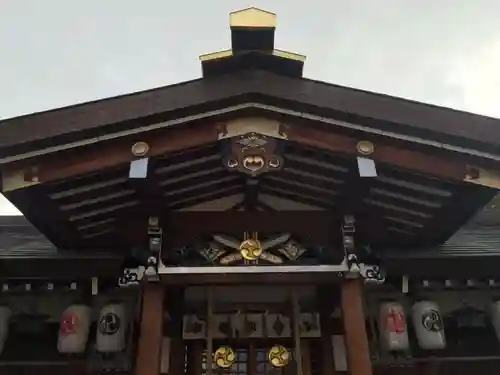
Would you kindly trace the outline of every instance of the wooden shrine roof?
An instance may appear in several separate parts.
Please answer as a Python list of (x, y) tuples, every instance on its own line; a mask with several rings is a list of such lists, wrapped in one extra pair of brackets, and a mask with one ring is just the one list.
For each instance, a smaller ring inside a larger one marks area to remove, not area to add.
[(231, 111), (240, 112), (254, 108), (269, 113), (289, 113), (298, 117), (323, 119), (326, 126), (336, 129), (361, 128), (370, 133), (381, 134), (385, 132), (421, 138), (492, 153), (499, 153), (500, 120), (455, 110), (304, 78), (293, 78), (258, 69), (249, 69), (215, 77), (203, 78), (150, 90), (19, 117), (0, 121), (0, 157), (4, 158), (67, 143), (85, 140), (105, 134), (134, 131), (139, 127), (166, 122), (165, 126), (188, 122), (195, 118), (205, 118)]
[(389, 247), (377, 252), (379, 256), (392, 273), (418, 274), (418, 276), (441, 277), (444, 273), (451, 277), (469, 274), (481, 277), (496, 277), (500, 263), (500, 195), (497, 195), (488, 205), (477, 213), (473, 218), (441, 245), (408, 249), (397, 247)]
[(44, 278), (49, 277), (53, 279), (76, 279), (94, 274), (103, 275), (115, 275), (119, 274), (124, 259), (116, 254), (96, 253), (79, 253), (72, 251), (59, 250), (42, 234), (22, 216), (0, 216), (0, 280), (7, 278)]
[[(172, 238), (189, 232), (214, 231), (241, 232), (244, 226), (274, 231), (292, 227), (305, 236), (327, 233), (333, 246), (340, 243), (340, 222), (346, 213), (357, 214), (357, 239), (378, 248), (400, 247), (426, 248), (440, 246), (495, 196), (500, 185), (500, 120), (302, 78), (304, 57), (274, 50), (274, 26), (266, 29), (265, 37), (251, 28), (231, 28), (233, 49), (216, 56), (202, 58), (203, 78), (147, 91), (11, 119), (0, 122), (0, 170), (2, 174), (2, 193), (60, 250), (77, 251), (90, 257), (93, 252), (127, 254), (132, 248), (147, 245), (147, 216), (162, 216)], [(228, 140), (245, 135), (237, 132), (248, 127), (276, 142), (283, 161), (282, 170), (251, 176), (224, 168)], [(129, 179), (130, 162), (138, 159), (130, 150), (137, 141), (148, 144), (149, 169), (147, 179)], [(360, 179), (357, 162), (359, 142), (369, 142), (375, 147), (370, 157), (376, 162), (377, 177)], [(254, 219), (242, 210), (253, 211)]]

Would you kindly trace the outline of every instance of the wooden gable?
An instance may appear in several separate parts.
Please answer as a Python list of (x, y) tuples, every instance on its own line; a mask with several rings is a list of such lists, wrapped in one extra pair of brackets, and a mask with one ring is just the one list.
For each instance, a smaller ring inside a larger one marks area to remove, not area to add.
[[(303, 56), (274, 49), (274, 26), (264, 27), (258, 19), (252, 27), (232, 25), (233, 48), (228, 52), (201, 57), (204, 78), (157, 89), (17, 118), (0, 122), (0, 164), (3, 194), (59, 249), (103, 249), (123, 253), (147, 243), (147, 217), (161, 217), (175, 232), (241, 231), (257, 222), (239, 211), (259, 212), (260, 223), (272, 233), (288, 224), (302, 232), (328, 226), (330, 244), (340, 241), (335, 235), (345, 214), (354, 213), (358, 218), (358, 236), (366, 243), (376, 247), (399, 246), (414, 247), (440, 244), (448, 238), (495, 195), (500, 184), (498, 143), (500, 124), (497, 120), (302, 78)], [(359, 159), (371, 159), (376, 167), (376, 177), (360, 178)], [(141, 164), (147, 158), (147, 178), (130, 178), (131, 165)], [(244, 155), (248, 148), (242, 142), (261, 142), (264, 137), (263, 155)], [(247, 156), (260, 166), (241, 170)], [(219, 211), (210, 219), (196, 211)], [(246, 23), (252, 18), (240, 17)]]

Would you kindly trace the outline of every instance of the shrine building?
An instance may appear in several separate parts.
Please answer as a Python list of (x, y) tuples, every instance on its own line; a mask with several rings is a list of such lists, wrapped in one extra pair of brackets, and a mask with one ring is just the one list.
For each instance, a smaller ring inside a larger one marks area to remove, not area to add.
[(500, 373), (500, 120), (304, 78), (305, 56), (275, 48), (276, 14), (254, 8), (230, 13), (230, 49), (200, 56), (202, 77), (173, 85), (0, 121), (0, 186), (2, 194), (25, 216), (0, 216), (0, 375), (85, 375), (107, 373), (126, 375), (487, 375)]

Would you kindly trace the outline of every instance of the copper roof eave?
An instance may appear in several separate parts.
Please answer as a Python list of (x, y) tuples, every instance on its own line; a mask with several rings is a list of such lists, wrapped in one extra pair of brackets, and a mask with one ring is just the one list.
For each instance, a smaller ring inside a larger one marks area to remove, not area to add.
[(497, 152), (499, 148), (497, 140), (500, 136), (500, 120), (401, 99), (312, 80), (292, 78), (257, 70), (246, 70), (207, 79), (202, 79), (152, 90), (6, 120), (0, 122), (0, 156), (12, 155), (16, 150), (31, 151), (48, 144), (71, 142), (98, 135), (103, 135), (152, 123), (177, 119), (209, 110), (219, 109), (231, 105), (250, 102), (327, 118), (356, 123), (376, 130), (393, 132), (408, 136), (427, 138), (439, 142), (447, 142), (463, 147), (470, 147), (487, 152)]

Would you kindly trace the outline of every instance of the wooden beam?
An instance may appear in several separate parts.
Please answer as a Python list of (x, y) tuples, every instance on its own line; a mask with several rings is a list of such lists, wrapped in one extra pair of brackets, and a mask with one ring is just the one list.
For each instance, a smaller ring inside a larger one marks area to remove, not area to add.
[(164, 287), (161, 283), (145, 283), (143, 287), (143, 296), (140, 329), (140, 335), (138, 345), (135, 374), (138, 375), (159, 375), (160, 371), (161, 349), (163, 338), (163, 314), (165, 294)]
[[(167, 229), (164, 235), (164, 249), (194, 243), (200, 236), (218, 233), (227, 233), (242, 234), (247, 231), (256, 231), (263, 234), (280, 232), (285, 233), (292, 233), (296, 236), (312, 244), (334, 246), (340, 239), (340, 224), (342, 219), (337, 213), (330, 211), (255, 211), (251, 212), (239, 211), (168, 211), (163, 218), (163, 227)], [(125, 243), (130, 248), (144, 246), (148, 244), (147, 223), (141, 215), (131, 210), (120, 215), (115, 225), (116, 229), (114, 233), (119, 233), (119, 236), (104, 236), (94, 245), (100, 248), (119, 249)], [(378, 239), (386, 232), (381, 224), (370, 220), (365, 222), (361, 217), (356, 226), (362, 236)]]
[(199, 124), (195, 126), (156, 131), (121, 139), (78, 148), (53, 154), (23, 163), (4, 167), (2, 171), (3, 185), (3, 192), (19, 189), (35, 183), (44, 183), (57, 181), (126, 164), (135, 159), (131, 149), (135, 143), (140, 141), (148, 144), (149, 150), (146, 156), (151, 157), (176, 152), (209, 144), (217, 140), (217, 123)]
[(356, 279), (352, 280), (345, 280), (341, 286), (341, 302), (346, 344), (348, 356), (349, 370), (351, 375), (372, 375), (373, 371), (371, 361), (368, 338), (367, 334), (363, 309), (363, 283), (361, 279)]
[(332, 285), (328, 284), (327, 285), (323, 285), (317, 288), (317, 306), (319, 311), (321, 332), (321, 337), (320, 342), (322, 355), (321, 356), (321, 375), (336, 375), (337, 373), (333, 356), (334, 352), (333, 350), (332, 335), (333, 333), (332, 320), (331, 316), (335, 307), (338, 303), (339, 297), (338, 289)]
[(225, 233), (242, 233), (248, 231), (255, 231), (263, 233), (273, 233), (280, 232), (293, 233), (300, 236), (326, 241), (337, 236), (330, 228), (340, 228), (338, 217), (332, 211), (310, 211), (306, 212), (296, 211), (277, 212), (265, 211), (214, 211), (194, 212), (169, 212), (165, 219), (165, 227), (169, 229), (169, 233), (164, 237), (168, 238), (191, 239), (195, 236), (220, 232)]
[[(176, 127), (148, 132), (133, 136), (81, 147), (7, 165), (3, 169), (3, 191), (9, 191), (35, 184), (56, 181), (87, 173), (117, 166), (135, 160), (130, 148), (137, 141), (146, 142), (150, 148), (147, 156), (152, 157), (208, 144), (217, 141), (219, 123), (211, 123), (185, 127)], [(465, 161), (409, 149), (376, 141), (375, 150), (371, 157), (378, 162), (452, 181), (462, 181), (496, 188), (500, 187), (500, 174), (491, 169), (468, 165)], [(363, 139), (327, 132), (296, 124), (287, 124), (285, 132), (287, 140), (330, 152), (348, 155), (357, 155), (357, 142)]]
[[(375, 249), (381, 260), (381, 265), (387, 272), (390, 276), (400, 276), (407, 275), (411, 277), (432, 278), (459, 278), (465, 275), (471, 278), (492, 278), (497, 277), (500, 266), (500, 254), (496, 249), (486, 256), (477, 252), (473, 243), (467, 255), (466, 250), (462, 247), (456, 250), (450, 249), (444, 254), (440, 251), (439, 247), (420, 252), (417, 250), (406, 249), (405, 256), (397, 255), (395, 251), (388, 253), (381, 249)], [(400, 251), (401, 247), (396, 250)]]
[[(467, 180), (468, 172), (468, 167), (466, 163), (459, 161), (414, 150), (407, 149), (377, 142), (374, 141), (375, 151), (370, 157), (376, 161), (382, 163), (451, 181), (462, 181)], [(298, 125), (288, 125), (287, 134), (288, 140), (312, 147), (339, 154), (343, 154), (355, 156), (359, 155), (356, 144), (364, 138), (355, 138)]]
[(53, 256), (13, 257), (0, 257), (0, 279), (15, 278), (37, 278), (59, 280), (72, 280), (89, 277), (117, 277), (121, 275), (122, 271), (121, 267), (124, 261), (125, 256), (123, 254), (111, 254), (104, 249), (96, 251), (90, 249), (79, 252), (70, 252), (66, 256), (64, 251), (60, 251)]
[[(343, 217), (340, 212), (328, 211), (232, 211), (169, 211), (164, 220), (164, 228), (169, 228), (164, 237), (166, 242), (164, 246), (180, 246), (192, 243), (198, 237), (215, 233), (243, 233), (247, 231), (256, 231), (262, 233), (292, 233), (296, 236), (312, 244), (323, 245), (331, 245), (340, 244), (340, 230)], [(358, 217), (356, 228), (360, 238), (378, 243), (386, 238), (387, 231), (382, 220), (374, 218), (368, 215)], [(134, 220), (127, 218), (120, 227), (120, 233), (132, 233), (138, 231)], [(393, 241), (398, 244), (402, 237), (394, 233)]]
[(167, 285), (204, 285), (208, 286), (213, 285), (233, 285), (237, 284), (246, 285), (259, 285), (263, 284), (276, 285), (293, 285), (323, 283), (331, 283), (338, 279), (338, 272), (332, 272), (316, 273), (312, 272), (290, 273), (285, 272), (281, 273), (269, 273), (261, 272), (263, 273), (245, 274), (247, 273), (233, 274), (214, 273), (200, 274), (164, 274), (160, 275), (161, 281)]

